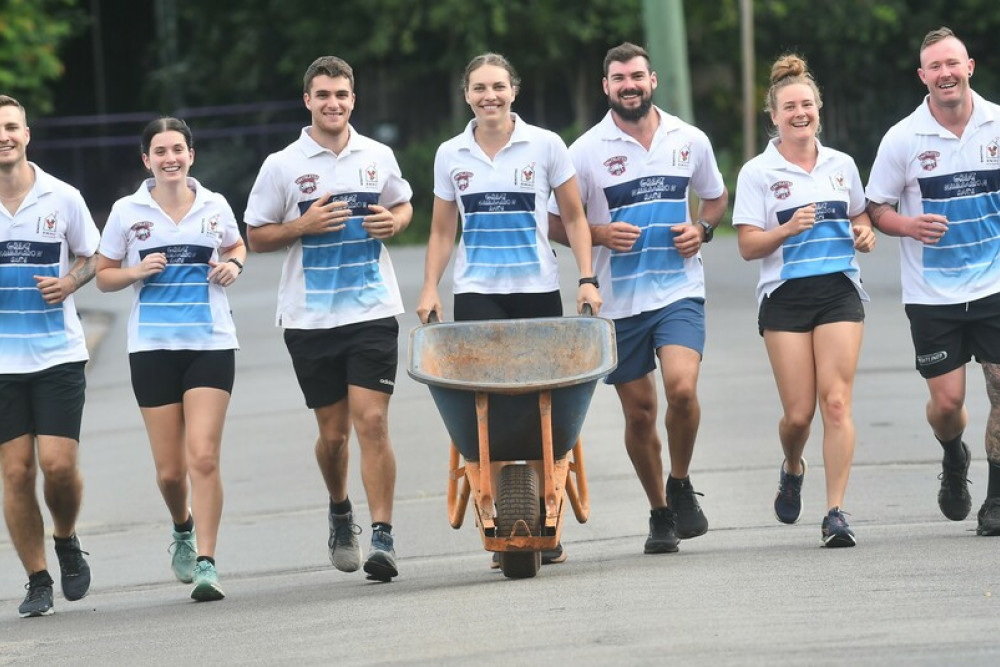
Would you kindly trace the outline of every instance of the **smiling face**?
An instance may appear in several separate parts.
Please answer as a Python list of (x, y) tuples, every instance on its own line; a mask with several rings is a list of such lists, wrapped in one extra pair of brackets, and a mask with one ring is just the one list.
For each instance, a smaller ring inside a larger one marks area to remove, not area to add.
[(624, 62), (613, 61), (609, 63), (607, 76), (603, 79), (603, 88), (612, 111), (623, 120), (635, 121), (644, 117), (650, 112), (652, 105), (652, 94), (657, 86), (656, 74), (650, 70), (648, 61), (644, 57), (638, 56)]
[(813, 88), (809, 85), (804, 83), (793, 83), (780, 88), (776, 94), (776, 108), (771, 111), (771, 119), (778, 131), (778, 135), (782, 141), (809, 140), (813, 139), (816, 135), (819, 122), (819, 110)]
[(928, 89), (932, 106), (947, 108), (957, 107), (968, 100), (971, 95), (969, 81), (974, 69), (974, 61), (970, 58), (964, 45), (956, 37), (947, 37), (926, 47), (920, 54), (921, 66), (918, 70), (918, 76)]
[(145, 165), (151, 172), (158, 184), (179, 180), (185, 181), (194, 159), (194, 150), (188, 146), (187, 140), (182, 133), (174, 130), (170, 130), (156, 133), (151, 140), (148, 153), (143, 154), (142, 158)]
[(303, 97), (306, 107), (310, 110), (312, 118), (312, 132), (326, 135), (330, 138), (342, 137), (348, 130), (350, 118), (354, 108), (356, 99), (349, 79), (344, 76), (331, 77), (327, 75), (319, 74), (312, 79), (309, 92), (305, 93)]
[(26, 161), (25, 149), (30, 140), (30, 132), (27, 126), (21, 109), (13, 105), (0, 106), (0, 169), (9, 170)]
[(502, 67), (496, 65), (486, 64), (471, 71), (468, 76), (468, 81), (465, 91), (465, 98), (479, 123), (497, 124), (506, 122), (509, 118), (511, 106), (516, 96), (516, 91), (511, 82), (510, 73)]

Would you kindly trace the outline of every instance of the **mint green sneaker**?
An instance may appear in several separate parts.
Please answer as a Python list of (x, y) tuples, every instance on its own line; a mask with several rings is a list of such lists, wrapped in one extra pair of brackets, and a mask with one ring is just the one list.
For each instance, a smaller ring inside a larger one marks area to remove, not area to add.
[(195, 586), (191, 593), (191, 598), (196, 601), (200, 602), (222, 600), (225, 596), (218, 582), (218, 575), (215, 566), (210, 562), (206, 560), (196, 562), (193, 579)]
[(171, 531), (173, 540), (168, 549), (168, 553), (172, 553), (171, 567), (176, 578), (183, 583), (192, 583), (197, 555), (197, 544), (195, 530), (186, 532)]

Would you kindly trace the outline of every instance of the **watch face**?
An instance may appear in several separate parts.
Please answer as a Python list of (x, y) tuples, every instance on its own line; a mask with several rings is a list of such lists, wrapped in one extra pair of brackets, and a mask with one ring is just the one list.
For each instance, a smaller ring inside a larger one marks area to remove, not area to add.
[(714, 228), (708, 223), (703, 221), (699, 221), (699, 223), (703, 228), (705, 233), (705, 237), (704, 242), (708, 242), (711, 241), (714, 235)]

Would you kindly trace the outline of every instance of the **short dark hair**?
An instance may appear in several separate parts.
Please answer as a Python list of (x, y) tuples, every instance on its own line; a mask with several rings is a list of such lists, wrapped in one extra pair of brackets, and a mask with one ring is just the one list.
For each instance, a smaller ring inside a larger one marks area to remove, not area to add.
[(323, 56), (316, 59), (307, 69), (303, 78), (303, 92), (309, 95), (312, 82), (317, 76), (323, 75), (333, 78), (343, 77), (348, 79), (352, 93), (355, 88), (355, 81), (352, 67), (344, 59), (334, 56)]
[(143, 155), (148, 155), (152, 139), (158, 134), (169, 131), (175, 131), (180, 133), (184, 136), (188, 149), (193, 148), (193, 136), (189, 126), (183, 120), (172, 117), (163, 117), (154, 120), (147, 124), (141, 134), (141, 150)]
[(625, 42), (608, 50), (603, 63), (603, 73), (606, 78), (608, 74), (611, 62), (627, 62), (637, 57), (643, 57), (646, 61), (648, 70), (652, 71), (649, 55), (647, 51), (642, 47), (629, 42)]
[(467, 65), (463, 73), (462, 82), (462, 89), (467, 91), (469, 84), (469, 80), (472, 73), (481, 67), (488, 65), (499, 67), (503, 69), (508, 73), (511, 85), (515, 92), (519, 89), (521, 80), (513, 66), (506, 57), (498, 53), (488, 52), (474, 57)]

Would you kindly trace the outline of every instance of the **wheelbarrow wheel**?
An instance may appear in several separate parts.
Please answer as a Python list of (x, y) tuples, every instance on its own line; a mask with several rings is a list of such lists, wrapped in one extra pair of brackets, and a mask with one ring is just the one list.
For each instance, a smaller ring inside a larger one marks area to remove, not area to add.
[[(524, 464), (512, 464), (502, 467), (498, 482), (497, 519), (497, 527), (500, 535), (506, 537), (512, 534), (522, 534), (527, 531), (532, 537), (540, 534), (541, 515), (538, 493), (538, 484), (536, 474), (532, 467)], [(537, 551), (500, 551), (500, 566), (504, 575), (509, 578), (530, 578), (536, 575), (541, 563), (541, 553)]]

